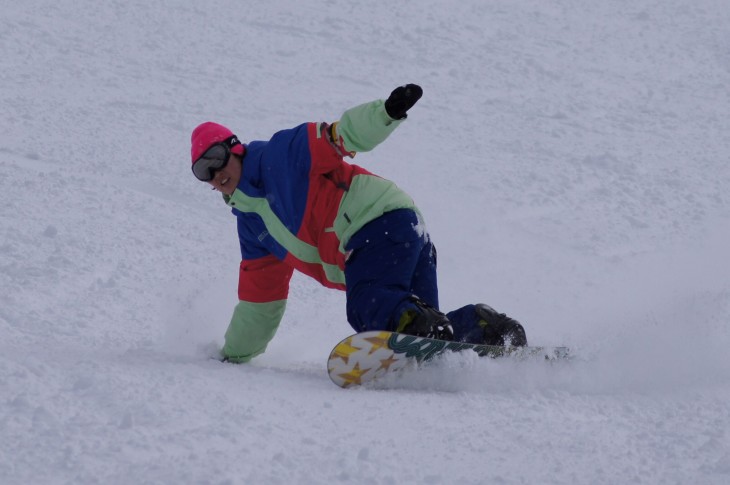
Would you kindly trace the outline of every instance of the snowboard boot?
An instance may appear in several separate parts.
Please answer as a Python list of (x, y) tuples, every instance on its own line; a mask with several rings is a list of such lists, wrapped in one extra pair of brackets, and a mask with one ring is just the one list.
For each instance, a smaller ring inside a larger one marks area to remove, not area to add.
[(499, 313), (489, 306), (485, 304), (477, 304), (474, 309), (479, 319), (478, 323), (484, 330), (484, 340), (486, 345), (490, 345), (503, 346), (507, 345), (516, 346), (527, 346), (527, 341), (525, 331), (522, 325), (517, 321), (504, 314)]
[(411, 297), (411, 302), (416, 306), (406, 310), (401, 314), (396, 331), (400, 333), (422, 337), (451, 341), (454, 337), (453, 329), (451, 324), (446, 315), (416, 297)]

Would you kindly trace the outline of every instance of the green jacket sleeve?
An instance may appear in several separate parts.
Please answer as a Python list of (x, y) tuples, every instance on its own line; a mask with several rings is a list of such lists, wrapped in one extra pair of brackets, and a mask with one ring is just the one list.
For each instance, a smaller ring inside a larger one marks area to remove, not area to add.
[(373, 149), (387, 138), (403, 120), (394, 120), (386, 113), (383, 100), (377, 100), (351, 108), (344, 113), (335, 128), (336, 134), (342, 139), (345, 149), (349, 152), (365, 152)]
[(268, 344), (275, 334), (285, 310), (286, 300), (280, 300), (266, 303), (254, 303), (240, 300), (235, 308), (231, 321), (225, 335), (225, 343), (222, 350), (223, 357), (227, 360), (234, 363), (244, 363), (249, 361), (254, 357), (264, 352)]

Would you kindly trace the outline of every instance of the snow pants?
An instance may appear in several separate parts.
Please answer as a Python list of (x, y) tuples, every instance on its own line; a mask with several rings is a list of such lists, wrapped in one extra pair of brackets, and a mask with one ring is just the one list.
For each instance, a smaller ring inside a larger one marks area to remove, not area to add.
[[(347, 309), (348, 321), (357, 332), (372, 330), (396, 330), (400, 316), (405, 310), (416, 307), (409, 298), (414, 295), (435, 308), (439, 308), (437, 277), (437, 257), (436, 250), (416, 212), (408, 208), (389, 212), (367, 224), (351, 238), (345, 249), (351, 252), (345, 266)], [(453, 326), (455, 340), (482, 343), (482, 333), (473, 305), (468, 305), (447, 314)]]

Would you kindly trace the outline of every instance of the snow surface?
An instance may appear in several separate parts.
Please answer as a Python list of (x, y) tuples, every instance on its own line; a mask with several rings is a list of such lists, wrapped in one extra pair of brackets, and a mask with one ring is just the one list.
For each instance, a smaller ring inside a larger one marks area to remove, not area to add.
[[(30, 0), (3, 4), (0, 28), (0, 483), (266, 483), (463, 483), (730, 483), (730, 87), (730, 8), (725, 0), (490, 0), (369, 2), (272, 0), (265, 2)], [(531, 344), (570, 345), (582, 359), (563, 366), (491, 361), (454, 355), (441, 365), (373, 389), (341, 390), (329, 381), (324, 363), (332, 345), (349, 334), (342, 294), (295, 275), (286, 316), (267, 353), (245, 366), (213, 361), (235, 303), (239, 254), (233, 218), (216, 194), (191, 177), (188, 136), (195, 125), (209, 119), (231, 126), (244, 140), (261, 139), (300, 122), (334, 120), (348, 107), (383, 96), (407, 81), (420, 83), (426, 93), (402, 127), (373, 153), (357, 155), (356, 162), (396, 182), (416, 198), (439, 250), (442, 307), (447, 310), (470, 302), (486, 302), (525, 322)]]

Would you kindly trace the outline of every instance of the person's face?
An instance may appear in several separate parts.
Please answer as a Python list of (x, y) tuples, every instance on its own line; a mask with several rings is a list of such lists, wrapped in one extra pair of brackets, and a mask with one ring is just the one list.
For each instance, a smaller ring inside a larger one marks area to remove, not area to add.
[(228, 162), (225, 167), (215, 172), (213, 179), (207, 182), (215, 189), (227, 195), (232, 195), (240, 181), (242, 169), (242, 158), (236, 155), (231, 154)]

